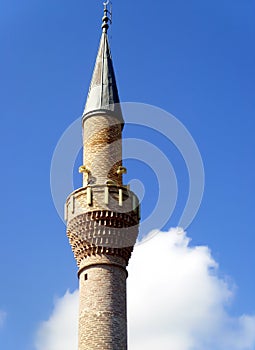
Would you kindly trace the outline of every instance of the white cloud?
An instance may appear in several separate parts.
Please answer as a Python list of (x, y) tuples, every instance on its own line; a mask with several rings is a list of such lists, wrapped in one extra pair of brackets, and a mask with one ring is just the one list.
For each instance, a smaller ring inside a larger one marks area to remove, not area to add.
[(76, 350), (78, 347), (77, 343), (78, 325), (78, 290), (71, 294), (68, 290), (62, 298), (58, 298), (55, 302), (54, 308), (53, 312), (48, 321), (43, 322), (40, 326), (38, 332), (36, 336), (36, 350)]
[(190, 240), (181, 229), (172, 229), (168, 233), (160, 232), (155, 236), (145, 244), (138, 246), (130, 262), (128, 283), (129, 319), (129, 339), (130, 349), (135, 350), (145, 349), (150, 350), (154, 349), (163, 350), (172, 348), (176, 350), (202, 350), (206, 349), (217, 350), (238, 350), (255, 349), (255, 316), (242, 316), (238, 318), (231, 318), (225, 309), (233, 299), (234, 287), (227, 279), (218, 278), (218, 266), (207, 247), (189, 247)]
[[(181, 229), (172, 229), (168, 232), (152, 233), (153, 237), (144, 244), (136, 247), (129, 265), (128, 292), (129, 348), (133, 350), (164, 350), (168, 349), (183, 350), (253, 350), (255, 346), (255, 316), (244, 315), (234, 318), (229, 316), (227, 309), (233, 298), (234, 292), (234, 286), (229, 280), (220, 278), (218, 274), (218, 265), (212, 257), (209, 249), (203, 246), (191, 247), (189, 239)], [(53, 312), (49, 320), (41, 324), (37, 337), (37, 350), (77, 350), (77, 315), (78, 295), (77, 291), (72, 294), (68, 293), (56, 302)]]
[(0, 311), (0, 329), (2, 327), (5, 321), (7, 314), (7, 313), (1, 310)]

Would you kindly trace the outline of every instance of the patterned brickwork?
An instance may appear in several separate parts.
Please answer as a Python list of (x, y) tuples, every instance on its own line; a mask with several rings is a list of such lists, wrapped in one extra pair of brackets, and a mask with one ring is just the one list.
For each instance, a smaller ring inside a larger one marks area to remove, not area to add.
[[(105, 185), (100, 187), (90, 188), (91, 192), (90, 204), (87, 203), (88, 199), (87, 195), (88, 188), (82, 188), (71, 194), (67, 200), (66, 208), (67, 228), (67, 234), (76, 259), (79, 267), (81, 259), (85, 256), (89, 256), (99, 251), (102, 253), (107, 251), (101, 247), (110, 248), (109, 251), (114, 248), (128, 248), (134, 245), (138, 234), (139, 214), (139, 206), (137, 197), (131, 191), (124, 187), (121, 187), (122, 195), (122, 202), (120, 207), (119, 198), (119, 188), (113, 185), (109, 188)], [(125, 249), (118, 253), (114, 252), (114, 254), (121, 254), (127, 256)], [(105, 191), (107, 190), (108, 195), (105, 199)], [(127, 261), (131, 255), (128, 253)], [(104, 201), (107, 199), (107, 205)]]
[(90, 181), (94, 184), (103, 184), (109, 179), (113, 181), (118, 185), (122, 185), (122, 175), (118, 175), (117, 172), (118, 167), (122, 165), (122, 144), (121, 139), (122, 131), (122, 127), (120, 123), (117, 119), (104, 115), (99, 116), (94, 116), (84, 120), (83, 131), (84, 153), (83, 160), (84, 164), (90, 172)]
[(132, 213), (126, 214), (122, 214), (106, 211), (96, 212), (91, 212), (80, 215), (70, 221), (67, 228), (67, 235), (76, 260), (79, 267), (83, 257), (89, 257), (95, 254), (109, 254), (123, 257), (126, 261), (127, 264), (136, 240), (138, 232), (138, 220)]

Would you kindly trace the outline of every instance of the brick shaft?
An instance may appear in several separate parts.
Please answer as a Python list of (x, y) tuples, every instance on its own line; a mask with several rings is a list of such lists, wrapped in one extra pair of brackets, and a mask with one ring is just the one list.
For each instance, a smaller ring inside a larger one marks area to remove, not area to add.
[(124, 259), (113, 256), (102, 255), (92, 257), (87, 261), (87, 265), (80, 274), (80, 303), (79, 326), (79, 350), (90, 349), (118, 350), (127, 349), (127, 328), (126, 305), (126, 280), (127, 274)]

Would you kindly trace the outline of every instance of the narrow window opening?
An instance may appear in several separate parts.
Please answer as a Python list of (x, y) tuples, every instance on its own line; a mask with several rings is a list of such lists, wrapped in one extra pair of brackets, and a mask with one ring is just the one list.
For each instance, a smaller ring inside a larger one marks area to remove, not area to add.
[(88, 279), (88, 274), (86, 272), (85, 277), (85, 281), (89, 280)]

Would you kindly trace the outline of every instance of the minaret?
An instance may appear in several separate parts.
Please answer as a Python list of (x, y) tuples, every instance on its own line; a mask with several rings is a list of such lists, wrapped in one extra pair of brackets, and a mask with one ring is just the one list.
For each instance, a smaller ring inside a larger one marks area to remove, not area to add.
[(101, 39), (93, 75), (82, 120), (83, 134), (83, 165), (79, 168), (83, 175), (83, 187), (74, 191), (67, 199), (65, 212), (67, 224), (67, 235), (78, 265), (79, 289), (79, 350), (127, 350), (126, 282), (127, 274), (126, 268), (138, 235), (139, 213), (139, 203), (135, 194), (122, 181), (122, 174), (127, 171), (122, 165), (122, 130), (124, 126), (124, 122), (122, 114), (107, 34), (109, 19), (107, 5), (105, 5)]

